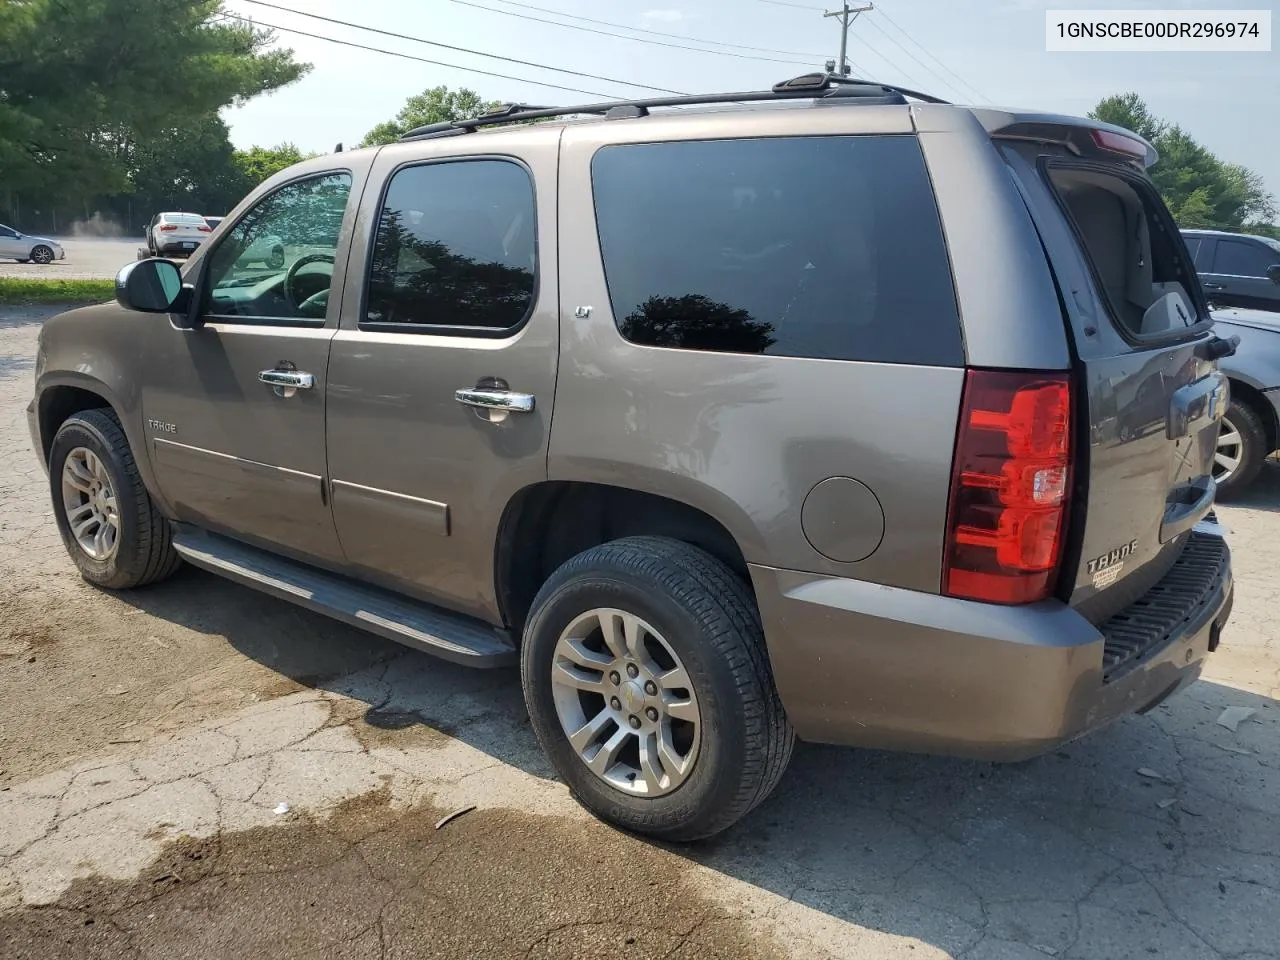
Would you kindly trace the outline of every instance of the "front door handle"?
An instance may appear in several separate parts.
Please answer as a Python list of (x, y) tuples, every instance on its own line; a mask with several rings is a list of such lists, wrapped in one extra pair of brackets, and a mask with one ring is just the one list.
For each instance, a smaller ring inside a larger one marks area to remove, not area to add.
[(461, 404), (477, 408), (506, 412), (527, 413), (534, 411), (535, 398), (532, 394), (522, 393), (504, 389), (474, 387), (456, 390), (455, 399)]
[(1224, 289), (1224, 284), (1216, 283), (1209, 283), (1207, 282), (1202, 284), (1203, 289), (1210, 290), (1220, 290)]
[(272, 387), (277, 396), (284, 398), (293, 397), (299, 389), (312, 389), (314, 385), (314, 376), (310, 373), (276, 368), (260, 371), (258, 379)]

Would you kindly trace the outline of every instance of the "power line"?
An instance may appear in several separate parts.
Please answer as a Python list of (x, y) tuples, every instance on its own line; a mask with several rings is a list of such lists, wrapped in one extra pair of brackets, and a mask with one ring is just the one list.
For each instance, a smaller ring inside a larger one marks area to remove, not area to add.
[(759, 0), (759, 2), (777, 6), (825, 13), (824, 8), (788, 2), (784, 0)]
[(619, 99), (616, 94), (609, 94), (520, 77), (513, 76), (466, 66), (438, 61), (400, 52), (365, 45), (354, 42), (316, 34), (294, 28), (282, 27), (234, 14), (227, 13), (228, 17), (250, 25), (325, 41), (335, 44), (428, 64), (516, 82), (524, 83), (611, 100)]
[(505, 5), (549, 14), (567, 19), (574, 20), (667, 38), (687, 40), (699, 43), (757, 52), (773, 53), (806, 58), (820, 58), (821, 54), (760, 47), (708, 39), (609, 22), (520, 2), (513, 0), (498, 0)]
[(941, 76), (887, 32), (873, 21), (869, 20), (871, 24), (884, 39), (892, 43), (918, 65), (927, 71), (936, 79), (955, 92), (960, 93), (962, 98), (968, 96), (952, 83)]
[(937, 64), (943, 70), (962, 84), (973, 94), (981, 100), (986, 100), (990, 102), (982, 93), (951, 69), (929, 50), (912, 37), (910, 33), (888, 15), (881, 5), (878, 10), (882, 17), (909, 41)]
[(325, 22), (381, 35), (437, 47), (453, 51), (575, 76), (663, 93), (680, 94), (680, 91), (557, 67), (518, 59), (438, 42), (320, 15), (260, 0), (243, 0), (243, 2)]
[(773, 57), (754, 56), (726, 51), (701, 48), (638, 37), (627, 36), (577, 24), (559, 22), (489, 6), (469, 0), (448, 0), (453, 3), (498, 14), (569, 29), (662, 47), (691, 51), (706, 55), (714, 55), (752, 61), (781, 63), (791, 65), (801, 65), (799, 61), (778, 59)]

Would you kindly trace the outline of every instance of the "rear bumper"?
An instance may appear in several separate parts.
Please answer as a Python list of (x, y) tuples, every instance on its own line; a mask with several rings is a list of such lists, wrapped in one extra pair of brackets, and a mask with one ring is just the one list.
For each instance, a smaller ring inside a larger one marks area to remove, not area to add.
[[(1027, 759), (1098, 728), (1125, 714), (1147, 710), (1195, 679), (1230, 614), (1233, 586), (1226, 542), (1214, 536), (1218, 569), (1174, 615), (1177, 622), (1117, 667), (1115, 641), (1063, 603), (1051, 601), (1020, 607), (1002, 607), (854, 581), (757, 566), (751, 569), (779, 694), (800, 738), (829, 743), (1007, 761)], [(1167, 576), (1179, 575), (1181, 559)]]
[(156, 246), (157, 252), (162, 256), (178, 255), (188, 256), (194, 253), (202, 243), (203, 239), (198, 240), (189, 237), (160, 241)]

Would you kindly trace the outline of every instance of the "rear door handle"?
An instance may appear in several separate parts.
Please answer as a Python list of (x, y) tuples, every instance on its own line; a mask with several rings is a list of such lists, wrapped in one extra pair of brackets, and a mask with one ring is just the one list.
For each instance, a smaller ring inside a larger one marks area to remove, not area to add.
[(474, 387), (455, 390), (455, 399), (461, 404), (476, 408), (506, 412), (525, 413), (533, 412), (535, 405), (535, 395), (500, 389)]
[(299, 389), (312, 389), (314, 385), (314, 376), (310, 373), (298, 371), (277, 369), (261, 370), (257, 378), (262, 382), (271, 385), (277, 396), (288, 398), (294, 396)]

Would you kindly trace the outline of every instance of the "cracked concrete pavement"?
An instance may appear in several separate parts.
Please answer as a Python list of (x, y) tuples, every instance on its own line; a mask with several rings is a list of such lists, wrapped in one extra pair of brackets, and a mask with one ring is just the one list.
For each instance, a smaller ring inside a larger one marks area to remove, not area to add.
[[(739, 827), (708, 844), (670, 849), (624, 836), (588, 818), (553, 778), (528, 729), (514, 673), (470, 671), (408, 651), (190, 570), (154, 589), (111, 597), (84, 586), (65, 559), (50, 517), (44, 477), (29, 450), (24, 418), (39, 311), (0, 314), (0, 957), (161, 958), (179, 954), (222, 957), (759, 956), (1024, 960), (1031, 958), (1258, 958), (1280, 956), (1280, 653), (1273, 638), (1280, 557), (1280, 466), (1271, 465), (1247, 498), (1218, 512), (1232, 530), (1238, 591), (1233, 620), (1202, 681), (1164, 706), (1031, 762), (1011, 766), (802, 746), (779, 791)], [(1254, 710), (1233, 732), (1215, 721), (1229, 705)], [(435, 830), (441, 816), (474, 805), (476, 809)]]

